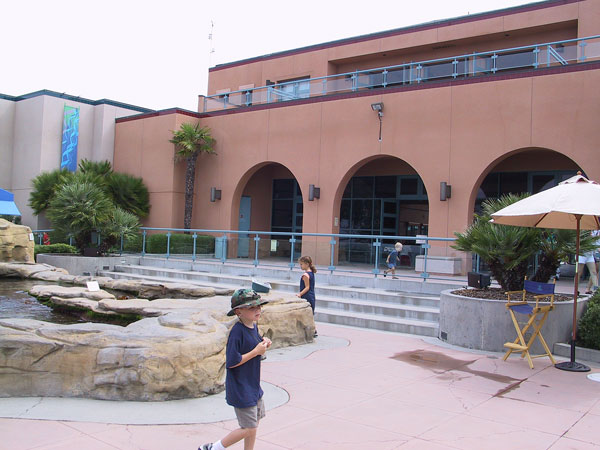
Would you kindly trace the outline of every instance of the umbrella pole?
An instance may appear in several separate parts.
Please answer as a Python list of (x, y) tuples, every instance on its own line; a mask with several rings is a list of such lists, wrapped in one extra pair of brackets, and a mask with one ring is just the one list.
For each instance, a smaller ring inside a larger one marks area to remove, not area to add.
[(577, 320), (577, 302), (579, 283), (579, 264), (580, 242), (580, 227), (581, 215), (575, 215), (576, 219), (576, 266), (574, 283), (573, 306), (573, 314), (572, 335), (571, 344), (570, 361), (563, 362), (555, 364), (555, 367), (562, 370), (577, 372), (585, 372), (590, 371), (590, 367), (575, 361), (575, 357)]

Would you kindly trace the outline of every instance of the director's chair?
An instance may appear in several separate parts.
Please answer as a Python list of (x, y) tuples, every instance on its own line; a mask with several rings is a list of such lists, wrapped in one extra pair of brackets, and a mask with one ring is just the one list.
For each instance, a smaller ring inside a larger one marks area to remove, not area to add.
[[(530, 368), (533, 369), (533, 358), (548, 356), (554, 365), (556, 363), (542, 334), (541, 329), (548, 316), (548, 313), (554, 309), (554, 296), (556, 279), (553, 283), (545, 283), (530, 281), (525, 278), (523, 290), (506, 292), (507, 298), (506, 308), (509, 312), (517, 333), (517, 338), (512, 342), (508, 342), (503, 345), (509, 349), (505, 354), (503, 358), (505, 362), (512, 352), (520, 352), (522, 358), (527, 357)], [(546, 353), (538, 355), (530, 355), (530, 349), (536, 337), (538, 338), (546, 352)], [(521, 327), (515, 314), (528, 314), (528, 321)], [(533, 306), (526, 301), (526, 293), (534, 294), (535, 302), (535, 306)], [(543, 298), (550, 298), (550, 304), (540, 306), (539, 301)], [(531, 328), (533, 328), (533, 333), (526, 343), (524, 335)], [(520, 301), (511, 301), (511, 295), (516, 297), (518, 293), (521, 297)]]

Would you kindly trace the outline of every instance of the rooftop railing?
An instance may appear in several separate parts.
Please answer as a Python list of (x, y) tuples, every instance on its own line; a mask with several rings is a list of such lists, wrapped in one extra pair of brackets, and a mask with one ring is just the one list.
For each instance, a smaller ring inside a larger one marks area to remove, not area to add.
[(378, 88), (394, 87), (417, 84), (433, 81), (462, 79), (518, 70), (537, 69), (545, 67), (570, 65), (600, 58), (600, 34), (589, 37), (483, 52), (383, 67), (313, 78), (308, 78), (258, 87), (252, 89), (233, 91), (204, 97), (204, 112), (275, 103), (347, 92), (355, 92)]

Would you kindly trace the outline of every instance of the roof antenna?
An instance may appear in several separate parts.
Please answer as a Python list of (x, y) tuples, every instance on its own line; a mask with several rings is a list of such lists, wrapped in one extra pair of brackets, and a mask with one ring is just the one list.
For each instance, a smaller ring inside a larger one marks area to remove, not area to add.
[(214, 22), (215, 21), (211, 20), (211, 28), (210, 32), (208, 36), (209, 42), (209, 68), (212, 67), (212, 57), (215, 52), (214, 44), (213, 40)]

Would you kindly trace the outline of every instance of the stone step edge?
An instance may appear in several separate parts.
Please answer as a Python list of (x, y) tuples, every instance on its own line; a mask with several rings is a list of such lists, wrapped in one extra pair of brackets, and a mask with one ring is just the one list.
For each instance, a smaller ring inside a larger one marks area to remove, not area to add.
[(316, 314), (320, 314), (343, 317), (366, 320), (371, 320), (402, 325), (420, 326), (433, 329), (439, 329), (439, 322), (414, 319), (399, 318), (381, 315), (361, 313), (352, 313), (326, 308), (317, 308), (315, 312)]
[[(320, 300), (348, 304), (353, 304), (363, 306), (378, 307), (403, 310), (408, 310), (412, 311), (439, 314), (439, 308), (405, 304), (396, 304), (389, 302), (383, 302), (342, 298), (324, 295), (318, 295), (317, 302)], [(169, 282), (173, 282), (173, 279), (169, 278), (131, 273), (118, 272), (100, 271), (101, 276), (110, 276), (114, 275), (118, 277), (122, 276), (131, 277), (137, 279), (147, 279), (152, 281)], [(208, 286), (202, 284), (196, 281), (190, 280), (181, 280), (182, 285), (186, 283), (197, 285), (204, 287), (212, 287), (213, 284), (217, 287), (224, 288), (236, 288), (238, 285), (219, 283), (214, 283)], [(273, 289), (274, 292), (287, 292), (285, 291), (280, 291)], [(174, 282), (180, 282), (178, 280)]]
[[(396, 292), (391, 292), (387, 290), (360, 287), (356, 288), (344, 286), (323, 284), (317, 287), (317, 289), (332, 289), (350, 292), (355, 292), (357, 288), (362, 292), (378, 295), (384, 295), (396, 297), (412, 297), (427, 300), (439, 300), (439, 296), (428, 294), (405, 292), (400, 291)], [(154, 267), (139, 265), (115, 265), (115, 272), (120, 267), (131, 267), (135, 269), (154, 271), (165, 271), (171, 273), (188, 273), (194, 275), (205, 276), (213, 278), (223, 278), (225, 277), (238, 280), (248, 281), (253, 276), (242, 275), (225, 274), (195, 271), (189, 271), (177, 269)], [(264, 278), (259, 279), (275, 284), (280, 284), (295, 287), (298, 283), (290, 281), (277, 279), (273, 280), (269, 280)], [(124, 273), (132, 273), (130, 272), (121, 272)]]
[(317, 296), (317, 306), (320, 301), (339, 303), (351, 305), (384, 308), (410, 311), (428, 313), (439, 314), (441, 308), (432, 307), (428, 307), (406, 304), (394, 304), (387, 302), (370, 301), (366, 300), (346, 299), (347, 298), (340, 299), (328, 296)]

